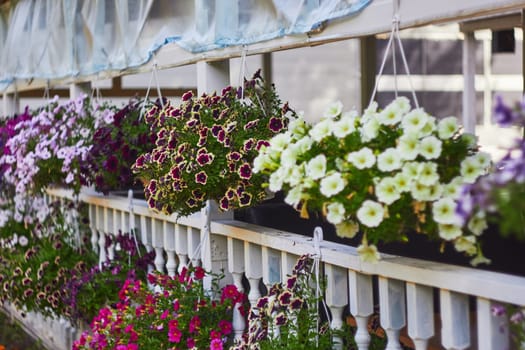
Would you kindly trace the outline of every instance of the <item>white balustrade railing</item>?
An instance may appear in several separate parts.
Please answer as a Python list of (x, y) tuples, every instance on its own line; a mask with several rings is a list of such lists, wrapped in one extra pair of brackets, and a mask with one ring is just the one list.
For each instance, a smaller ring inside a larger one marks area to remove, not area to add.
[[(101, 261), (107, 259), (104, 255), (105, 237), (121, 230), (128, 231), (133, 224), (138, 230), (137, 237), (148, 249), (156, 251), (155, 268), (171, 275), (189, 263), (199, 265), (206, 261), (215, 270), (223, 268), (232, 282), (240, 289), (244, 289), (243, 278), (247, 278), (249, 289), (245, 291), (252, 306), (261, 295), (260, 282), (268, 287), (277, 282), (286, 280), (299, 256), (306, 254), (316, 254), (327, 280), (325, 302), (332, 316), (331, 327), (340, 328), (347, 320), (343, 318), (345, 308), (351, 313), (357, 327), (355, 338), (359, 350), (368, 349), (370, 342), (368, 322), (375, 305), (379, 305), (379, 321), (388, 338), (387, 349), (400, 349), (400, 334), (407, 334), (417, 349), (429, 349), (429, 343), (439, 343), (446, 349), (504, 349), (509, 347), (508, 329), (502, 328), (506, 320), (491, 313), (493, 302), (514, 304), (521, 307), (525, 306), (525, 278), (516, 276), (384, 254), (379, 263), (367, 263), (361, 261), (354, 247), (322, 240), (316, 249), (312, 238), (232, 220), (215, 220), (212, 212), (207, 223), (205, 214), (199, 214), (177, 219), (176, 215), (166, 216), (149, 210), (145, 201), (135, 200), (131, 209), (127, 198), (107, 197), (85, 189), (79, 199), (89, 205), (90, 223), (93, 235), (91, 241), (98, 249)], [(234, 335), (238, 339), (247, 325), (237, 312), (234, 318)], [(70, 191), (53, 189), (48, 191), (50, 200), (71, 197)], [(203, 228), (209, 231), (209, 237), (204, 238)], [(208, 252), (204, 247), (206, 240), (210, 243)], [(340, 342), (335, 348), (343, 348)]]

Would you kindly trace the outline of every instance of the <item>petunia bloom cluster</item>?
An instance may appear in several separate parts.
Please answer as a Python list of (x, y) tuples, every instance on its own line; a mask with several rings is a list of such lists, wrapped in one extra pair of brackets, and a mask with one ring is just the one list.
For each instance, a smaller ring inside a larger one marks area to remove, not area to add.
[(103, 307), (91, 324), (91, 330), (83, 333), (73, 346), (74, 350), (87, 349), (166, 349), (170, 348), (185, 349), (213, 349), (222, 350), (232, 332), (232, 314), (234, 307), (241, 307), (246, 298), (234, 285), (227, 285), (221, 290), (213, 289), (210, 294), (204, 290), (202, 280), (206, 274), (202, 268), (185, 268), (178, 274), (173, 277), (159, 274), (149, 275), (148, 279), (151, 284), (158, 287), (158, 292), (151, 291), (143, 281), (127, 279), (119, 294), (119, 302), (113, 307)]
[(478, 226), (464, 230), (460, 219), (455, 211), (455, 200), (459, 197), (461, 186), (466, 183), (474, 183), (478, 177), (485, 174), (491, 162), (488, 155), (476, 151), (475, 137), (468, 134), (462, 134), (456, 117), (449, 117), (438, 120), (420, 108), (412, 109), (409, 100), (400, 96), (380, 111), (375, 101), (360, 115), (355, 111), (343, 112), (343, 105), (339, 102), (330, 106), (320, 121), (314, 125), (309, 125), (301, 117), (290, 122), (286, 131), (275, 136), (254, 161), (254, 173), (267, 174), (269, 189), (273, 192), (283, 190), (287, 193), (285, 201), (300, 210), (303, 217), (307, 217), (309, 211), (321, 212), (329, 222), (335, 225), (339, 236), (352, 238), (361, 231), (363, 235), (358, 251), (364, 261), (375, 261), (380, 257), (376, 247), (376, 242), (406, 241), (408, 231), (413, 230), (454, 245), (456, 250), (471, 256), (479, 254), (478, 238), (481, 233)]
[(145, 195), (150, 207), (169, 214), (174, 213), (183, 216), (199, 211), (209, 199), (216, 200), (221, 210), (227, 210), (252, 205), (265, 198), (266, 192), (262, 185), (264, 181), (263, 176), (253, 173), (251, 164), (261, 147), (268, 144), (268, 140), (286, 126), (286, 115), (292, 113), (286, 104), (282, 105), (273, 88), (265, 87), (257, 71), (253, 79), (244, 82), (244, 91), (230, 87), (224, 88), (221, 94), (214, 94), (195, 97), (191, 91), (182, 95), (182, 104), (176, 107), (167, 102), (163, 107), (154, 106), (146, 115), (146, 120), (154, 130), (158, 130), (156, 137), (156, 147), (150, 152), (140, 155), (135, 162), (133, 169), (145, 184)]
[(31, 195), (39, 196), (45, 188), (51, 184), (62, 184), (78, 193), (82, 183), (81, 175), (79, 170), (81, 163), (85, 161), (90, 148), (93, 130), (102, 124), (113, 121), (113, 111), (102, 106), (93, 106), (87, 96), (82, 96), (74, 100), (60, 103), (56, 97), (31, 118), (21, 118), (14, 127), (14, 131), (6, 141), (4, 148), (4, 154), (0, 156), (0, 166), (3, 170), (3, 181), (15, 189), (16, 208), (21, 208), (31, 201)]
[[(500, 161), (494, 165), (492, 172), (473, 183), (470, 183), (463, 187), (456, 211), (461, 218), (465, 226), (474, 227), (481, 232), (488, 227), (485, 222), (487, 218), (497, 223), (502, 235), (512, 235), (519, 239), (525, 239), (525, 234), (523, 230), (523, 214), (525, 210), (523, 199), (525, 192), (525, 143), (523, 139), (517, 139)], [(525, 105), (523, 101), (513, 106), (506, 105), (500, 96), (498, 96), (494, 110), (494, 119), (501, 127), (518, 126), (525, 127)]]

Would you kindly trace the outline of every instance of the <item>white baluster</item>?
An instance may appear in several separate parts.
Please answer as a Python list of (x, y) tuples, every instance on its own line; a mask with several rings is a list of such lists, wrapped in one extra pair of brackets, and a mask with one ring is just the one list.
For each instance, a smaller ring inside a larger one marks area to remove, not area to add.
[(163, 236), (163, 225), (161, 221), (157, 219), (152, 219), (152, 245), (156, 252), (154, 263), (157, 271), (164, 273), (164, 267), (165, 261), (163, 256), (164, 252), (163, 245), (164, 245)]
[(175, 229), (174, 224), (164, 221), (163, 224), (164, 246), (167, 256), (166, 269), (169, 276), (175, 276), (177, 266), (175, 258)]
[[(244, 252), (244, 245), (242, 241), (229, 237), (227, 238), (228, 246), (228, 271), (232, 274), (233, 282), (239, 291), (243, 292), (244, 290), (242, 282), (242, 277), (245, 269)], [(238, 310), (239, 304), (236, 304), (233, 315), (233, 324), (232, 326), (235, 340), (240, 340), (246, 326), (245, 320)]]
[(115, 246), (114, 241), (112, 234), (114, 233), (114, 211), (107, 207), (104, 207), (104, 215), (105, 223), (104, 232), (109, 236), (107, 237), (111, 239), (111, 244), (108, 246), (107, 253), (109, 260), (114, 260), (114, 250)]
[(480, 350), (490, 350), (509, 349), (509, 327), (507, 315), (504, 314), (500, 315), (494, 315), (491, 310), (492, 304), (490, 300), (479, 297), (477, 299), (477, 316), (478, 338), (478, 344), (477, 348)]
[(401, 350), (399, 339), (400, 330), (406, 325), (405, 312), (405, 289), (404, 282), (399, 280), (389, 279), (380, 276), (379, 279), (380, 315), (380, 320), (381, 326), (385, 329), (388, 339), (386, 350)]
[(459, 350), (468, 348), (470, 345), (470, 333), (469, 310), (468, 296), (446, 290), (440, 290), (441, 324), (442, 322), (442, 345), (447, 349), (452, 349)]
[(252, 307), (255, 307), (256, 304), (261, 295), (259, 288), (259, 283), (262, 277), (262, 251), (260, 246), (248, 242), (244, 242), (244, 249), (245, 253), (244, 257), (245, 261), (244, 265), (245, 265), (246, 276), (250, 285), (250, 290), (248, 294), (248, 299)]
[(350, 270), (348, 271), (349, 287), (350, 311), (356, 321), (357, 329), (355, 336), (355, 340), (359, 350), (367, 350), (371, 341), (371, 337), (368, 331), (368, 320), (373, 311), (373, 288), (371, 276), (362, 274), (355, 271)]
[(178, 224), (175, 224), (175, 249), (179, 260), (178, 271), (180, 273), (184, 267), (187, 267), (188, 259), (188, 232), (187, 228)]
[(98, 235), (96, 226), (97, 206), (95, 205), (89, 205), (89, 218), (91, 233), (91, 238), (90, 240), (92, 248), (95, 253), (98, 253), (99, 249), (98, 248)]
[(107, 260), (107, 256), (105, 247), (106, 243), (106, 236), (104, 232), (100, 232), (99, 237), (99, 242), (98, 240), (99, 248), (99, 266), (102, 267), (102, 266)]
[(282, 250), (281, 254), (282, 266), (281, 265), (282, 270), (281, 275), (282, 280), (286, 280), (286, 277), (291, 275), (294, 267), (297, 262), (298, 258), (298, 256), (293, 254), (290, 254)]
[(428, 339), (434, 335), (434, 319), (433, 296), (432, 288), (412, 283), (407, 283), (406, 286), (407, 299), (408, 333), (415, 345), (416, 350), (423, 350), (427, 349), (428, 343)]
[(104, 207), (101, 207), (97, 206), (97, 212), (95, 226), (100, 235), (101, 232), (105, 232), (105, 212)]
[[(330, 326), (334, 330), (343, 328), (343, 312), (344, 308), (348, 303), (348, 276), (346, 270), (337, 266), (329, 264), (325, 264), (325, 270), (327, 286), (326, 291), (326, 303), (330, 310), (332, 315)], [(343, 344), (342, 339), (339, 337), (334, 337), (333, 342), (333, 349), (343, 349)]]
[(262, 247), (262, 262), (263, 282), (269, 291), (274, 284), (281, 282), (281, 255), (279, 251), (266, 247)]
[(188, 249), (190, 261), (193, 266), (201, 266), (201, 259), (200, 261), (201, 256), (200, 252), (201, 246), (201, 241), (200, 230), (196, 229), (192, 227), (188, 226), (187, 231), (188, 229)]
[[(151, 244), (152, 240), (152, 234), (151, 219), (145, 216), (140, 216), (140, 228), (141, 228), (140, 232), (142, 244), (145, 246), (147, 252), (150, 253), (153, 249)], [(148, 265), (148, 273), (152, 272), (152, 267)]]

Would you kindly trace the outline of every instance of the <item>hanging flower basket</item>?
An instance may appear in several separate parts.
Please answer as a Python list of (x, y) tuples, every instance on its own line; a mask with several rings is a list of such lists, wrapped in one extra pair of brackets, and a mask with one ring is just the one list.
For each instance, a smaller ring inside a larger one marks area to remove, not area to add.
[(379, 257), (376, 246), (377, 242), (406, 241), (408, 231), (415, 230), (431, 238), (452, 243), (457, 250), (471, 256), (477, 255), (473, 263), (484, 262), (477, 239), (486, 224), (483, 216), (463, 230), (461, 219), (455, 212), (456, 203), (462, 184), (475, 182), (477, 178), (485, 173), (491, 162), (488, 154), (477, 152), (474, 135), (461, 134), (457, 119), (450, 117), (438, 120), (421, 109), (411, 109), (408, 99), (400, 96), (381, 111), (374, 102), (361, 116), (356, 112), (343, 112), (343, 105), (339, 102), (329, 107), (321, 120), (312, 126), (300, 118), (290, 122), (287, 130), (275, 136), (254, 161), (254, 173), (266, 174), (270, 191), (284, 190), (286, 194), (285, 202), (297, 208), (303, 217), (308, 217), (311, 211), (321, 212), (328, 222), (334, 224), (338, 235), (344, 237), (354, 237), (358, 232), (362, 232), (362, 243), (357, 249), (363, 260), (376, 261)]
[(263, 175), (253, 173), (251, 164), (261, 147), (268, 144), (268, 140), (283, 129), (287, 122), (285, 115), (291, 113), (287, 105), (282, 105), (273, 88), (266, 88), (257, 71), (253, 79), (244, 82), (244, 90), (225, 87), (220, 95), (215, 94), (196, 97), (189, 91), (182, 96), (182, 104), (177, 108), (168, 103), (163, 108), (153, 107), (146, 115), (146, 120), (152, 128), (158, 130), (156, 146), (152, 151), (139, 156), (134, 165), (133, 170), (145, 184), (145, 195), (150, 207), (168, 214), (175, 213), (183, 217), (198, 211), (205, 205), (206, 200), (217, 200), (220, 210), (227, 210), (252, 205), (264, 199), (266, 195)]

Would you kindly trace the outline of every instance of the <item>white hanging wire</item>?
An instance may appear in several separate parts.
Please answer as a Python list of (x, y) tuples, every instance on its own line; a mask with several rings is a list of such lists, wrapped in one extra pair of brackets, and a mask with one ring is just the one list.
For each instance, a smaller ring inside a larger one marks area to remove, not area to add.
[(241, 52), (240, 68), (239, 77), (238, 81), (239, 81), (238, 85), (241, 90), (241, 100), (244, 100), (244, 81), (246, 73), (247, 67), (246, 59), (247, 53), (247, 46), (243, 44), (242, 54)]
[[(316, 300), (320, 300), (324, 310), (329, 322), (331, 322), (327, 304), (326, 303), (325, 298), (321, 296), (322, 290), (321, 291), (320, 277), (321, 279), (320, 267), (322, 255), (320, 247), (321, 242), (323, 239), (323, 231), (321, 227), (315, 227), (313, 236), (314, 252), (313, 259), (314, 257), (314, 263), (312, 267), (314, 271), (316, 283), (315, 290)], [(317, 321), (316, 319), (317, 329), (319, 329), (320, 325), (319, 304), (317, 301), (316, 307)], [(318, 345), (319, 338), (317, 333), (316, 336), (316, 345)]]
[(153, 79), (155, 79), (156, 87), (158, 96), (162, 109), (164, 109), (164, 104), (163, 99), (161, 93), (160, 85), (157, 73), (157, 66), (158, 68), (156, 61), (154, 61), (153, 69), (150, 75), (150, 78), (148, 83), (148, 87), (142, 105), (139, 116), (139, 120), (142, 120), (145, 111), (146, 105), (149, 100), (149, 96), (151, 89)]
[[(133, 194), (133, 190), (129, 188), (128, 193), (128, 204), (129, 220), (129, 224), (130, 234), (131, 234), (135, 244), (137, 251), (139, 257), (142, 257), (139, 245), (136, 234), (137, 229), (133, 226), (135, 225), (134, 218), (134, 209)], [(131, 259), (131, 257), (128, 258)]]
[(45, 107), (45, 109), (49, 114), (50, 110), (50, 83), (49, 78), (47, 81), (46, 79), (46, 84), (44, 90), (43, 98)]
[(396, 54), (395, 45), (397, 44), (399, 47), (400, 54), (404, 67), (409, 83), (413, 100), (416, 108), (419, 108), (419, 103), (415, 91), (407, 61), (400, 36), (399, 23), (400, 23), (399, 10), (400, 0), (395, 0), (393, 3), (394, 9), (394, 13), (392, 21), (392, 27), (389, 38), (376, 80), (372, 94), (368, 105), (370, 106), (374, 100), (376, 95), (380, 79), (382, 77), (387, 58), (391, 49), (392, 51), (394, 71), (395, 96), (398, 96), (397, 74), (396, 61)]

